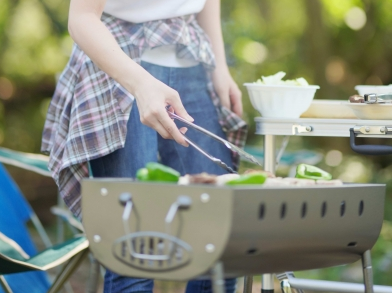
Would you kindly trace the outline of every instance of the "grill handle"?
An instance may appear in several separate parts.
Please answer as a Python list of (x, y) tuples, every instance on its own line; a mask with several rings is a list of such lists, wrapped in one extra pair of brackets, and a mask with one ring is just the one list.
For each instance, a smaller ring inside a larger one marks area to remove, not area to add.
[[(116, 241), (115, 244), (120, 243), (125, 240), (130, 255), (136, 259), (158, 261), (166, 261), (172, 259), (175, 253), (176, 247), (180, 246), (190, 251), (189, 245), (174, 236), (171, 236), (171, 225), (176, 215), (179, 211), (189, 209), (192, 204), (192, 199), (188, 196), (180, 195), (175, 202), (171, 205), (165, 218), (166, 228), (166, 234), (155, 232), (136, 232), (132, 233), (130, 228), (129, 221), (134, 205), (132, 195), (129, 193), (122, 193), (119, 197), (119, 201), (122, 206), (124, 206), (124, 211), (122, 217), (123, 226), (125, 235)], [(155, 237), (163, 239), (168, 247), (168, 253), (164, 255), (153, 255), (135, 252), (132, 241), (135, 235), (141, 235), (145, 237), (155, 238)]]
[(354, 151), (360, 154), (367, 155), (388, 155), (392, 154), (392, 146), (386, 145), (356, 145), (355, 140), (356, 135), (353, 128), (350, 128), (350, 145), (353, 151)]

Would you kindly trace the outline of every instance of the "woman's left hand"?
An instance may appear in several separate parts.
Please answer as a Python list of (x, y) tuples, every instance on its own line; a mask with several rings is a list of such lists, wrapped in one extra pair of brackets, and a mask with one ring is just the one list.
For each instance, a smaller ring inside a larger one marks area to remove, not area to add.
[(219, 97), (221, 101), (222, 106), (226, 107), (232, 111), (240, 117), (241, 117), (243, 112), (242, 101), (242, 94), (236, 83), (233, 79), (227, 67), (220, 68), (216, 67), (212, 74), (212, 79), (215, 90)]

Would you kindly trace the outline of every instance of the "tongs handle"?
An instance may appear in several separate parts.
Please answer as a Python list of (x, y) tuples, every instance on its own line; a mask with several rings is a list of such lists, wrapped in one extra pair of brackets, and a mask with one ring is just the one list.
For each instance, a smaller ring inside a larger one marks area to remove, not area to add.
[(191, 127), (212, 138), (218, 141), (226, 146), (226, 147), (240, 155), (242, 157), (257, 165), (262, 166), (262, 164), (255, 158), (251, 155), (244, 151), (240, 148), (226, 140), (218, 136), (202, 127), (190, 122), (170, 111), (170, 105), (165, 108), (172, 119), (176, 119)]
[(383, 103), (390, 102), (388, 103), (392, 102), (392, 93), (381, 94), (371, 93), (369, 94), (365, 94), (364, 97), (364, 102), (368, 104)]

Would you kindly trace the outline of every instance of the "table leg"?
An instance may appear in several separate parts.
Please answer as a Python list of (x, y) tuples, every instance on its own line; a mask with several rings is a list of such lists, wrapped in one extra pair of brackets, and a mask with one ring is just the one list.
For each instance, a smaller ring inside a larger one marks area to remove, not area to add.
[(263, 274), (262, 277), (262, 284), (261, 293), (273, 293), (274, 291), (274, 275), (272, 274)]
[[(276, 168), (276, 155), (275, 136), (273, 135), (265, 135), (264, 138), (264, 170), (272, 173), (275, 174)], [(274, 291), (274, 276), (271, 274), (265, 274), (263, 275), (262, 276), (262, 288), (261, 292), (264, 293), (273, 293)]]
[[(266, 134), (268, 135), (264, 135), (264, 170), (272, 173), (275, 174), (276, 168), (276, 156), (275, 137), (274, 135)], [(274, 276), (270, 274), (265, 274), (261, 276), (262, 281), (261, 284), (261, 292), (264, 293), (273, 293), (274, 291)]]
[(276, 168), (276, 149), (275, 136), (273, 135), (265, 135), (264, 138), (264, 170), (275, 174)]

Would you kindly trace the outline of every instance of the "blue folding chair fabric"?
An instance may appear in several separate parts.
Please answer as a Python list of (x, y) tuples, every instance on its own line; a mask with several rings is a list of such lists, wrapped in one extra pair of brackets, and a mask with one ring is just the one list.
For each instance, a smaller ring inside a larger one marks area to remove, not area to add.
[[(27, 254), (32, 255), (36, 253), (37, 251), (26, 226), (26, 222), (31, 218), (32, 211), (21, 192), (2, 164), (0, 164), (0, 230), (3, 234), (12, 239), (20, 245)], [(26, 273), (23, 273), (4, 276), (14, 293), (20, 293), (24, 292), (35, 293), (42, 293), (47, 291), (50, 286), (49, 278), (45, 272), (30, 272)], [(0, 293), (4, 292), (0, 286)]]

